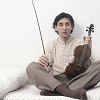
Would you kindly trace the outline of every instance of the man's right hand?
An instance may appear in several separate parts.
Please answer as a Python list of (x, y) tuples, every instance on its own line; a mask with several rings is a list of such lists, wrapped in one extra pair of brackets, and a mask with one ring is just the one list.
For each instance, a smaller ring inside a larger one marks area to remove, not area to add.
[(45, 67), (47, 67), (49, 63), (49, 60), (47, 56), (46, 55), (42, 55), (40, 58), (39, 56), (38, 63)]

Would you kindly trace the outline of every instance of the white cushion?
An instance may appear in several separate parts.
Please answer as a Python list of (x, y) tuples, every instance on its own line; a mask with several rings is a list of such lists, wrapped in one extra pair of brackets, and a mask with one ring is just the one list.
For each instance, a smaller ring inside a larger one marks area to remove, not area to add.
[(25, 71), (24, 70), (12, 68), (13, 69), (5, 68), (4, 69), (0, 69), (0, 99), (7, 93), (11, 91), (15, 90), (25, 85), (27, 81), (27, 77)]
[(69, 97), (59, 96), (40, 96), (40, 90), (39, 90), (33, 85), (29, 85), (25, 86), (22, 88), (16, 91), (9, 93), (4, 96), (3, 100), (77, 100), (79, 99), (74, 99)]
[(100, 81), (94, 88), (87, 91), (88, 99), (89, 100), (100, 100)]
[[(40, 96), (40, 90), (39, 90), (33, 85), (28, 85), (24, 86), (24, 87), (17, 90), (9, 93), (4, 96), (3, 100), (77, 100), (79, 99), (74, 99), (69, 97), (59, 96)], [(100, 92), (100, 84), (98, 84), (95, 88), (88, 91), (87, 90), (88, 100), (100, 100), (100, 94), (99, 96)]]

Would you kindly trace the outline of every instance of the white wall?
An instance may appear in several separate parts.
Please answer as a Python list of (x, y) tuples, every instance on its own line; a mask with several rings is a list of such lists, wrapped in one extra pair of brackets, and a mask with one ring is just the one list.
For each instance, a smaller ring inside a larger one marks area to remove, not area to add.
[[(25, 68), (30, 62), (34, 60), (36, 61), (41, 54), (43, 54), (40, 37), (38, 28), (34, 11), (31, 1), (32, 0), (0, 0), (0, 67), (16, 67)], [(73, 35), (75, 36), (78, 35), (86, 35), (85, 29), (86, 31), (86, 26), (89, 26), (92, 22), (95, 26), (95, 31), (93, 34), (93, 50), (95, 53), (95, 57), (96, 59), (100, 59), (100, 54), (99, 50), (100, 50), (99, 44), (100, 40), (99, 41), (100, 33), (99, 27), (100, 23), (99, 19), (100, 17), (99, 10), (100, 8), (99, 3), (100, 1), (98, 0), (34, 0), (34, 2), (39, 20), (40, 25), (44, 41), (44, 45), (45, 44), (50, 40), (55, 37), (56, 37), (56, 34), (52, 28), (52, 22), (56, 15), (62, 12), (66, 12), (70, 14), (74, 17), (76, 26), (75, 27)]]

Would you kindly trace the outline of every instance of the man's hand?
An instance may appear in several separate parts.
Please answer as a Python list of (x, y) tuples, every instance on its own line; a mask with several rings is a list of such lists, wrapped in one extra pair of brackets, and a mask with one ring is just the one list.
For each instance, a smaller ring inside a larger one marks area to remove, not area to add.
[(92, 42), (91, 38), (92, 40), (92, 37), (90, 36), (84, 36), (83, 38), (84, 40), (84, 44), (91, 44)]
[(49, 63), (49, 61), (46, 55), (42, 55), (40, 58), (39, 56), (38, 63), (45, 67), (47, 67)]
[(70, 56), (69, 58), (68, 56), (68, 63), (73, 63), (74, 59), (74, 56)]

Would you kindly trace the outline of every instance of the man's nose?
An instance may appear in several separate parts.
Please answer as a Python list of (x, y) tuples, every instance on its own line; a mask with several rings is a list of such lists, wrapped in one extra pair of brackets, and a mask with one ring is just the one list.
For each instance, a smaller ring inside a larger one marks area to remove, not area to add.
[(66, 29), (67, 28), (66, 25), (63, 25), (63, 29)]

